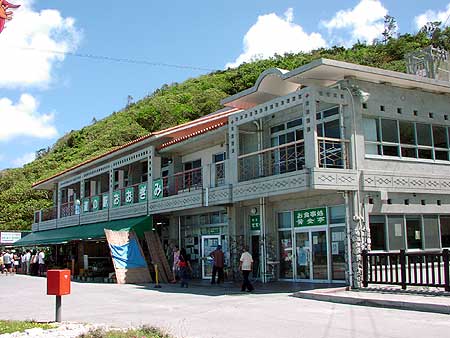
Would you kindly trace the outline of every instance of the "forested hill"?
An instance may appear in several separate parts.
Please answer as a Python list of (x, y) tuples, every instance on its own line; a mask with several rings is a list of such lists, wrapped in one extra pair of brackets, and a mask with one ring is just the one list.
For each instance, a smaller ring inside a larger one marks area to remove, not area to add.
[(210, 113), (220, 108), (220, 100), (252, 86), (261, 72), (269, 67), (275, 67), (291, 70), (318, 58), (327, 58), (398, 71), (405, 72), (404, 54), (433, 44), (450, 50), (450, 29), (440, 30), (435, 27), (424, 29), (414, 35), (407, 34), (369, 45), (358, 43), (350, 48), (337, 47), (322, 49), (308, 53), (288, 54), (244, 64), (237, 68), (219, 71), (178, 83), (163, 86), (150, 95), (103, 119), (81, 129), (66, 134), (47, 150), (40, 151), (37, 159), (21, 168), (0, 171), (0, 230), (15, 229), (30, 229), (34, 211), (51, 206), (51, 193), (44, 191), (31, 190), (32, 183), (49, 176), (150, 132), (189, 121)]

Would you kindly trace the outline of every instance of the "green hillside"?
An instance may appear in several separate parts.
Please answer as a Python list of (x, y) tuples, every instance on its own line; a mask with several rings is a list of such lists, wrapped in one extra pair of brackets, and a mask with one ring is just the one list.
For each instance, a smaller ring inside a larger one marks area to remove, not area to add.
[(404, 53), (428, 46), (432, 43), (448, 50), (450, 49), (450, 29), (440, 30), (432, 25), (414, 35), (407, 34), (369, 45), (359, 43), (350, 48), (337, 47), (322, 49), (308, 53), (288, 54), (244, 64), (237, 68), (219, 71), (178, 83), (163, 86), (152, 94), (112, 115), (80, 130), (72, 131), (61, 138), (46, 151), (41, 152), (36, 160), (22, 168), (0, 171), (0, 229), (30, 229), (34, 211), (51, 206), (51, 193), (44, 191), (35, 191), (31, 189), (32, 183), (70, 167), (147, 133), (189, 121), (210, 113), (220, 108), (221, 99), (252, 86), (261, 72), (271, 66), (290, 70), (322, 57), (398, 71), (405, 71)]

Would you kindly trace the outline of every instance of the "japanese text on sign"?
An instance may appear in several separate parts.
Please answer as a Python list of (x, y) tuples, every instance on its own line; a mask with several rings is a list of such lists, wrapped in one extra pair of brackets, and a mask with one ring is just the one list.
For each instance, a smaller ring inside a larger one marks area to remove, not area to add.
[(322, 225), (327, 225), (327, 211), (325, 207), (321, 208), (307, 209), (298, 211), (294, 211), (294, 223), (295, 227), (315, 226)]

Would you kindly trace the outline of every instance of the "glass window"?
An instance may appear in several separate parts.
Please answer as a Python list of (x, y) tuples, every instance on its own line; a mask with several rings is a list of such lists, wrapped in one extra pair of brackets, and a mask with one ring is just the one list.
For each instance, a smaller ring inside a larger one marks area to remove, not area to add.
[(278, 227), (281, 228), (291, 228), (291, 212), (280, 212), (282, 213), (278, 213)]
[(323, 111), (323, 118), (325, 118), (335, 115), (339, 114), (339, 107), (335, 106), (337, 107), (334, 107), (330, 109)]
[(424, 227), (425, 249), (439, 249), (440, 247), (439, 228), (438, 217), (436, 216), (424, 216), (423, 221)]
[(346, 239), (345, 232), (345, 227), (332, 227), (331, 230), (331, 235), (332, 273), (332, 280), (345, 280), (345, 237)]
[(448, 148), (447, 135), (446, 129), (445, 127), (437, 126), (433, 126), (433, 136), (434, 146), (438, 148)]
[[(378, 121), (377, 119), (369, 118), (364, 118), (363, 121), (363, 125), (365, 141), (373, 142), (378, 142), (380, 141), (380, 137), (378, 125)], [(366, 142), (365, 146), (366, 152), (366, 154), (377, 154), (381, 155), (380, 149), (378, 145), (373, 143), (368, 143)]]
[(335, 120), (328, 122), (324, 123), (325, 135), (325, 137), (334, 138), (340, 138), (341, 136), (340, 131), (339, 120)]
[(411, 122), (400, 121), (399, 123), (400, 129), (400, 139), (402, 144), (416, 145), (415, 139), (415, 135), (414, 124)]
[(345, 205), (337, 205), (339, 206), (335, 206), (329, 207), (329, 209), (330, 217), (329, 215), (330, 220), (330, 224), (338, 224), (345, 223), (345, 216), (346, 218), (345, 209)]
[(408, 249), (421, 249), (423, 248), (422, 244), (422, 240), (423, 236), (422, 237), (421, 218), (418, 216), (409, 216), (407, 217), (406, 218), (406, 223), (407, 241)]
[(382, 138), (383, 142), (391, 142), (398, 143), (398, 136), (397, 121), (395, 120), (381, 119)]
[(299, 119), (298, 119), (291, 121), (287, 123), (287, 127), (288, 129), (291, 128), (298, 126), (301, 126), (302, 124), (302, 118), (301, 118)]
[(321, 124), (317, 124), (317, 133), (318, 137), (323, 137), (323, 123), (319, 123)]
[(441, 243), (443, 248), (450, 248), (450, 216), (441, 216), (440, 218), (441, 232)]
[(217, 224), (222, 222), (221, 217), (220, 212), (213, 212), (215, 213), (211, 213), (210, 216), (211, 220), (211, 224)]
[(280, 124), (280, 125), (275, 126), (271, 128), (271, 132), (272, 134), (278, 132), (279, 132), (285, 129), (285, 125), (284, 124)]
[(280, 278), (293, 278), (293, 267), (292, 263), (293, 257), (292, 236), (290, 231), (280, 231), (279, 234), (280, 261)]
[(399, 216), (388, 216), (388, 228), (389, 250), (398, 250), (405, 249), (405, 238), (403, 221), (403, 217)]
[(430, 125), (417, 123), (416, 125), (417, 135), (417, 143), (418, 145), (431, 146), (432, 144), (431, 130)]
[(221, 162), (225, 160), (225, 154), (224, 152), (222, 153), (214, 154), (213, 157), (213, 161), (214, 163)]
[(371, 246), (371, 250), (386, 250), (386, 239), (385, 232), (386, 234), (385, 223), (385, 216), (370, 216), (369, 219), (370, 228)]

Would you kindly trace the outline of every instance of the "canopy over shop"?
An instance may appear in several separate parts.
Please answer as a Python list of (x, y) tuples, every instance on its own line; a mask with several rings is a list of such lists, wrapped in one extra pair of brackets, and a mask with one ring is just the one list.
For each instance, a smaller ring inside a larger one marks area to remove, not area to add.
[(61, 228), (51, 230), (35, 232), (14, 243), (14, 247), (27, 247), (46, 246), (52, 249), (47, 261), (49, 266), (72, 269), (72, 275), (90, 278), (104, 278), (109, 276), (114, 270), (108, 245), (105, 234), (105, 229), (116, 231), (134, 231), (139, 239), (144, 238), (144, 232), (152, 229), (152, 216), (143, 216), (135, 218), (96, 223), (71, 227)]

